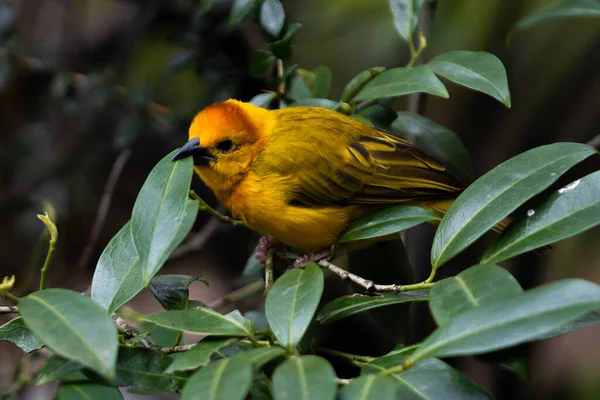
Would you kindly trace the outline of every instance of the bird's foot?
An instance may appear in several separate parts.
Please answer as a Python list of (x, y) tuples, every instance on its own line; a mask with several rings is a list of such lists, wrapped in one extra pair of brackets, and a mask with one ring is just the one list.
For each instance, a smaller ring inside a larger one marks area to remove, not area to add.
[(304, 268), (311, 262), (317, 262), (323, 259), (331, 258), (332, 254), (332, 250), (328, 248), (315, 252), (311, 254), (301, 256), (297, 258), (294, 262), (294, 267), (300, 268)]
[(256, 247), (256, 258), (261, 264), (266, 264), (267, 258), (267, 254), (271, 248), (284, 247), (283, 243), (278, 240), (272, 236), (266, 235), (261, 237), (257, 246)]

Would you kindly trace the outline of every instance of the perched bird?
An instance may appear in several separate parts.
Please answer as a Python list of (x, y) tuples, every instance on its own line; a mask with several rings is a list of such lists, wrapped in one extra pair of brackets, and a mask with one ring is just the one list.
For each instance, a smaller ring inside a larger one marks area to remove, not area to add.
[(399, 204), (415, 205), (444, 213), (466, 185), (442, 161), (397, 135), (374, 128), (336, 111), (317, 107), (293, 107), (275, 110), (268, 110), (240, 101), (228, 100), (207, 107), (197, 114), (189, 128), (189, 140), (174, 156), (173, 161), (190, 156), (194, 158), (195, 171), (214, 193), (218, 200), (251, 229), (274, 237), (286, 245), (309, 252), (314, 252), (334, 245), (345, 227), (359, 216), (386, 205)]

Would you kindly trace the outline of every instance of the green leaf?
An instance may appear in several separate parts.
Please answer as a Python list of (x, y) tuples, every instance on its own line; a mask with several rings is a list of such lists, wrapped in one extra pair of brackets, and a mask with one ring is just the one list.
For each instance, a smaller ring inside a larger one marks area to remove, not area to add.
[(339, 395), (340, 400), (394, 400), (398, 399), (399, 385), (392, 376), (381, 374), (371, 374), (356, 378), (351, 380), (350, 384), (342, 388)]
[(275, 370), (273, 374), (273, 389), (276, 400), (334, 400), (337, 391), (336, 376), (334, 371), (330, 364), (324, 359), (320, 357), (312, 355), (297, 357), (293, 357), (280, 364)]
[[(138, 331), (141, 335), (145, 335), (152, 343), (158, 346), (167, 347), (180, 344), (175, 342), (181, 337), (178, 338), (179, 331), (171, 329), (166, 328), (149, 322), (144, 321), (140, 321), (137, 326)], [(190, 303), (194, 302), (192, 299)]]
[(166, 372), (166, 370), (174, 360), (166, 354), (139, 347), (120, 347), (117, 368), (116, 384), (119, 386), (129, 386), (128, 392), (148, 395), (166, 393), (177, 393), (186, 382), (186, 377), (180, 373), (171, 374)]
[(563, 0), (561, 1), (532, 13), (522, 19), (513, 27), (512, 31), (518, 31), (530, 28), (540, 23), (555, 19), (570, 18), (596, 18), (600, 17), (600, 3), (596, 0)]
[(351, 102), (354, 98), (357, 93), (370, 81), (376, 76), (385, 70), (385, 67), (374, 67), (367, 70), (363, 71), (359, 73), (348, 82), (344, 88), (341, 97), (341, 101), (346, 102)]
[(212, 400), (240, 400), (244, 399), (250, 388), (252, 382), (253, 374), (252, 366), (249, 359), (242, 357), (228, 358), (211, 363), (196, 372), (188, 379), (188, 383), (183, 387), (181, 400), (196, 400), (200, 394), (209, 394), (204, 398)]
[(118, 346), (117, 332), (112, 320), (104, 309), (87, 297), (73, 291), (62, 289), (48, 289), (33, 293), (21, 299), (19, 303), (20, 312), (27, 326), (55, 353), (66, 358), (79, 362), (109, 379), (114, 377)]
[(268, 347), (254, 348), (240, 355), (240, 357), (245, 357), (250, 360), (256, 370), (259, 370), (262, 366), (275, 359), (282, 357), (288, 353), (284, 348), (277, 346), (270, 346)]
[(28, 353), (35, 350), (42, 348), (44, 344), (40, 341), (24, 322), (22, 317), (18, 317), (11, 320), (0, 327), (0, 341), (9, 341), (16, 345), (24, 351)]
[(250, 398), (253, 400), (273, 400), (272, 385), (268, 378), (264, 375), (262, 375), (257, 379), (255, 379), (250, 391)]
[(131, 223), (129, 220), (110, 241), (99, 258), (93, 277), (91, 289), (91, 298), (110, 313), (114, 311), (132, 298), (144, 288), (143, 276), (139, 257), (131, 233)]
[(54, 400), (122, 400), (123, 396), (118, 388), (106, 386), (94, 383), (73, 383), (69, 384), (65, 384), (61, 385), (57, 394)]
[(282, 38), (278, 41), (268, 44), (269, 48), (276, 57), (285, 60), (289, 58), (292, 54), (291, 44), (291, 40), (295, 32), (300, 29), (302, 25), (297, 23), (290, 23), (287, 27), (285, 32)]
[(291, 350), (299, 344), (314, 315), (322, 294), (324, 284), (323, 273), (316, 264), (310, 263), (305, 269), (295, 268), (288, 271), (277, 280), (266, 296), (265, 309), (265, 315), (274, 334), (281, 344)]
[(523, 292), (522, 288), (511, 274), (497, 265), (487, 265), (483, 264), (471, 267), (455, 276), (436, 283), (430, 291), (430, 309), (437, 324), (443, 326), (463, 312), (470, 309), (519, 295)]
[(171, 373), (177, 371), (183, 371), (196, 369), (209, 363), (211, 354), (232, 341), (229, 339), (224, 339), (212, 340), (209, 338), (205, 338), (199, 342), (189, 350), (178, 356), (173, 363), (169, 365), (165, 372), (166, 373)]
[(586, 314), (581, 317), (569, 322), (562, 326), (556, 329), (541, 335), (534, 340), (544, 340), (560, 336), (585, 327), (591, 325), (600, 324), (600, 312), (594, 311)]
[[(428, 359), (413, 366), (409, 369), (401, 373), (391, 375), (399, 385), (398, 398), (410, 400), (465, 399), (493, 399), (491, 394), (458, 371), (442, 361), (437, 359)], [(393, 352), (366, 364), (361, 370), (361, 375), (371, 376), (387, 369), (401, 365), (408, 357), (415, 347), (411, 347)]]
[(350, 224), (341, 235), (338, 242), (341, 243), (385, 236), (400, 232), (425, 222), (442, 220), (438, 213), (415, 206), (397, 205), (384, 208), (364, 215), (359, 218)]
[(36, 386), (45, 384), (54, 381), (59, 380), (63, 382), (68, 381), (79, 381), (87, 379), (80, 371), (83, 367), (80, 363), (60, 357), (54, 354), (48, 358), (46, 363), (37, 376)]
[(264, 77), (265, 75), (273, 65), (276, 61), (276, 57), (270, 51), (259, 50), (253, 53), (252, 53), (249, 66), (250, 68), (250, 75), (254, 78), (258, 79)]
[(452, 51), (440, 55), (436, 57), (427, 64), (435, 73), (444, 77), (458, 84), (489, 95), (498, 100), (510, 108), (511, 104), (510, 94), (508, 86), (506, 71), (501, 61), (495, 55), (485, 52), (459, 51)]
[(413, 93), (422, 92), (427, 93), (445, 98), (448, 98), (448, 93), (444, 85), (435, 75), (431, 69), (426, 66), (418, 66), (410, 68), (396, 68), (387, 70), (378, 75), (365, 85), (360, 91), (355, 98), (356, 101), (373, 100), (377, 99), (401, 96)]
[(330, 90), (332, 77), (331, 70), (326, 66), (319, 66), (313, 70), (314, 77), (313, 88), (313, 94), (315, 98), (327, 98)]
[(188, 308), (189, 290), (189, 285), (194, 281), (199, 280), (208, 286), (208, 282), (202, 279), (203, 275), (201, 273), (196, 275), (160, 275), (152, 278), (148, 286), (150, 291), (154, 296), (166, 310), (180, 310)]
[(131, 231), (135, 245), (140, 259), (144, 281), (146, 285), (162, 266), (170, 254), (183, 240), (193, 225), (197, 212), (198, 204), (197, 200), (190, 200), (188, 197), (193, 169), (193, 161), (191, 157), (172, 162), (171, 160), (175, 150), (160, 160), (150, 173), (139, 193), (132, 212)]
[(248, 336), (252, 335), (253, 329), (251, 321), (241, 316), (238, 311), (225, 316), (209, 308), (198, 307), (184, 310), (172, 310), (160, 312), (146, 316), (144, 320), (167, 328), (187, 331), (201, 334), (219, 336)]
[(368, 119), (368, 118), (358, 114), (351, 114), (350, 117), (365, 124), (366, 125), (371, 127), (375, 127), (374, 123)]
[(339, 102), (327, 99), (319, 98), (313, 98), (309, 99), (305, 99), (299, 100), (291, 104), (290, 106), (309, 106), (327, 108), (327, 109), (336, 110), (339, 108), (340, 104)]
[(413, 356), (415, 362), (431, 357), (437, 357), (479, 354), (511, 346), (536, 339), (540, 336), (556, 329), (567, 323), (576, 319), (600, 306), (600, 286), (584, 280), (571, 279), (559, 281), (527, 291), (518, 296), (508, 298), (465, 311), (434, 331), (419, 347)]
[(595, 153), (595, 149), (587, 145), (576, 143), (556, 143), (532, 149), (506, 161), (482, 176), (461, 193), (446, 213), (437, 230), (432, 248), (431, 261), (433, 267), (438, 268), (467, 247), (529, 199), (547, 188), (572, 166)]
[(415, 138), (416, 144), (427, 149), (433, 154), (449, 165), (457, 169), (460, 174), (467, 180), (470, 181), (474, 179), (475, 175), (470, 155), (464, 146), (459, 136), (452, 131), (418, 114), (410, 112), (397, 112), (397, 118), (392, 124), (392, 128), (400, 132), (406, 132)]
[(277, 97), (277, 93), (273, 92), (268, 92), (266, 93), (262, 93), (253, 97), (250, 101), (253, 105), (267, 109), (268, 109), (273, 100)]
[(229, 24), (233, 25), (237, 24), (241, 22), (253, 11), (257, 4), (257, 0), (233, 0), (230, 13), (229, 20)]
[(394, 22), (396, 29), (402, 38), (408, 42), (412, 40), (413, 35), (417, 27), (421, 8), (424, 0), (389, 0), (389, 4), (394, 18)]
[(343, 318), (353, 315), (357, 313), (380, 307), (397, 304), (419, 301), (427, 301), (429, 294), (425, 291), (413, 291), (402, 293), (388, 293), (381, 295), (369, 296), (360, 294), (356, 294), (340, 297), (327, 304), (320, 312), (317, 317), (317, 321), (324, 324), (331, 323)]
[(499, 262), (523, 253), (561, 240), (575, 235), (600, 224), (600, 170), (571, 183), (553, 194), (535, 209), (530, 209), (523, 218), (512, 223), (508, 227), (487, 250), (482, 259), (486, 262)]
[(267, 33), (275, 37), (279, 36), (283, 27), (285, 19), (285, 14), (283, 6), (279, 0), (264, 0), (261, 6), (260, 13), (260, 23)]

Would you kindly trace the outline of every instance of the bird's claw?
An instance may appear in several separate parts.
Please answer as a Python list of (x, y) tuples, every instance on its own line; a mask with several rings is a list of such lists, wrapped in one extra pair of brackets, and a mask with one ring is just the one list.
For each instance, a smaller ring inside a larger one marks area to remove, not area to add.
[(306, 255), (300, 256), (294, 261), (294, 267), (299, 268), (304, 268), (311, 262), (317, 262), (323, 259), (331, 258), (331, 249), (324, 249), (314, 253)]
[(256, 258), (261, 264), (266, 264), (267, 258), (267, 254), (271, 248), (280, 247), (284, 245), (278, 240), (272, 236), (267, 235), (261, 237), (257, 246), (256, 247)]

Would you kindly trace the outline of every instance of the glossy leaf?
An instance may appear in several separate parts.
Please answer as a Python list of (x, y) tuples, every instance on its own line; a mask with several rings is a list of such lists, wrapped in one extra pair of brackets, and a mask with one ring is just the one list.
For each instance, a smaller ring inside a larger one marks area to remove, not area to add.
[(452, 51), (440, 55), (436, 57), (427, 64), (435, 73), (444, 77), (458, 84), (489, 95), (498, 100), (508, 107), (511, 107), (511, 102), (506, 71), (501, 61), (495, 55), (485, 52), (459, 51)]
[(290, 23), (287, 27), (285, 32), (280, 40), (272, 43), (269, 43), (268, 46), (272, 53), (278, 58), (285, 60), (289, 58), (292, 54), (291, 44), (291, 40), (295, 32), (300, 29), (302, 25), (297, 23)]
[(419, 361), (427, 358), (473, 354), (479, 354), (533, 340), (566, 324), (600, 307), (600, 286), (584, 280), (572, 279), (559, 281), (527, 291), (518, 296), (508, 298), (465, 311), (434, 331), (419, 347), (414, 354), (413, 359)]
[(434, 268), (441, 266), (467, 247), (529, 199), (550, 186), (566, 171), (579, 162), (595, 153), (595, 149), (587, 145), (576, 143), (555, 143), (532, 149), (506, 161), (482, 176), (461, 193), (442, 219), (435, 236), (431, 256), (431, 263)]
[(42, 348), (44, 344), (35, 335), (25, 323), (22, 317), (18, 317), (11, 320), (0, 326), (0, 341), (8, 341), (18, 346), (22, 350), (27, 353)]
[(264, 0), (261, 6), (260, 13), (260, 22), (263, 28), (271, 35), (275, 37), (279, 36), (283, 27), (285, 19), (285, 14), (283, 6), (279, 0)]
[(544, 340), (560, 336), (585, 327), (592, 325), (600, 324), (600, 312), (596, 311), (591, 312), (583, 315), (583, 316), (565, 324), (562, 326), (556, 329), (541, 335), (536, 338), (536, 340)]
[[(428, 359), (413, 366), (404, 372), (392, 375), (399, 387), (397, 393), (399, 399), (416, 400), (459, 399), (493, 399), (491, 394), (458, 371), (442, 361), (437, 359)], [(412, 351), (412, 347), (393, 352), (388, 355), (378, 358), (362, 367), (361, 375), (369, 376), (400, 365), (408, 358)]]
[(320, 312), (317, 317), (317, 321), (324, 324), (331, 323), (354, 314), (376, 308), (396, 304), (400, 304), (418, 301), (427, 301), (429, 294), (425, 291), (412, 291), (403, 293), (388, 293), (381, 295), (369, 296), (360, 294), (356, 294), (340, 297), (327, 304)]
[[(37, 376), (36, 385), (42, 385), (54, 381), (59, 380), (63, 382), (68, 381), (85, 380), (85, 376), (80, 372), (83, 367), (81, 364), (75, 361), (66, 359), (53, 354), (48, 359), (43, 367)], [(73, 379), (69, 378), (73, 376)]]
[(350, 383), (342, 388), (339, 395), (340, 400), (395, 400), (399, 399), (398, 394), (399, 390), (399, 385), (396, 381), (393, 376), (381, 374), (370, 374), (358, 378), (352, 379)]
[(336, 376), (331, 365), (324, 359), (320, 357), (312, 355), (293, 357), (280, 364), (275, 370), (273, 374), (273, 390), (276, 400), (334, 400), (337, 391)]
[(276, 57), (270, 51), (259, 50), (251, 54), (250, 65), (250, 75), (253, 77), (258, 79), (264, 77), (265, 75), (273, 65), (276, 61)]
[(341, 101), (345, 102), (349, 102), (353, 100), (356, 94), (372, 79), (379, 74), (385, 70), (385, 67), (374, 67), (367, 70), (363, 71), (359, 73), (348, 82), (344, 88), (341, 97)]
[(252, 382), (253, 374), (252, 365), (249, 359), (242, 357), (233, 357), (213, 362), (194, 373), (189, 379), (182, 392), (181, 400), (196, 400), (200, 394), (209, 394), (204, 398), (212, 400), (240, 400), (244, 399), (250, 388)]
[(272, 385), (269, 379), (265, 375), (261, 375), (257, 380), (256, 378), (253, 384), (250, 391), (250, 398), (253, 400), (274, 400), (272, 389)]
[(239, 356), (244, 357), (248, 359), (253, 364), (255, 369), (258, 370), (264, 365), (273, 360), (282, 357), (288, 353), (284, 348), (277, 346), (271, 346), (267, 347), (254, 348), (248, 351)]
[(144, 288), (143, 276), (140, 261), (131, 233), (131, 222), (127, 222), (121, 229), (110, 241), (99, 258), (93, 277), (91, 289), (91, 298), (110, 313), (114, 311), (132, 298)]
[(150, 173), (139, 193), (132, 212), (131, 231), (140, 260), (143, 277), (146, 285), (162, 266), (170, 254), (183, 240), (191, 228), (195, 220), (198, 206), (197, 200), (189, 200), (188, 196), (193, 170), (193, 161), (191, 157), (185, 158), (172, 163), (171, 159), (175, 153), (175, 150), (160, 160)]
[(424, 0), (388, 0), (394, 19), (394, 24), (401, 37), (406, 41), (411, 41), (418, 24), (420, 11)]
[(339, 108), (340, 104), (339, 102), (327, 99), (319, 98), (313, 98), (311, 99), (307, 99), (299, 100), (291, 104), (291, 106), (307, 106), (320, 107), (335, 110)]
[(27, 326), (55, 353), (69, 359), (79, 362), (109, 379), (114, 377), (118, 346), (117, 332), (112, 320), (106, 312), (89, 298), (76, 292), (64, 289), (48, 289), (33, 293), (21, 299), (19, 303), (20, 312)]
[(165, 371), (174, 360), (166, 354), (151, 350), (138, 347), (133, 348), (127, 347), (121, 347), (119, 353), (117, 368), (116, 384), (119, 386), (129, 386), (128, 392), (150, 395), (152, 394), (173, 393), (179, 391), (186, 381), (185, 376), (179, 373), (170, 374)]
[(229, 24), (233, 25), (237, 24), (241, 22), (253, 11), (256, 6), (258, 0), (233, 0), (230, 13), (229, 20)]
[(315, 98), (328, 98), (329, 94), (331, 83), (332, 76), (331, 71), (327, 66), (319, 66), (313, 70), (314, 77), (313, 88), (313, 93)]
[(196, 369), (209, 363), (211, 354), (231, 341), (230, 339), (224, 339), (212, 340), (209, 338), (205, 338), (199, 342), (189, 350), (179, 355), (172, 364), (169, 365), (165, 372), (170, 373), (177, 371), (183, 371)]
[(458, 315), (467, 310), (484, 305), (490, 304), (496, 301), (516, 296), (523, 292), (522, 288), (513, 276), (504, 269), (495, 264), (473, 266), (453, 277), (437, 282), (430, 291), (430, 309), (437, 324), (441, 326), (446, 324)]
[(265, 265), (259, 262), (256, 256), (256, 250), (254, 250), (247, 260), (245, 265), (240, 276), (237, 281), (240, 283), (248, 283), (263, 278), (264, 274)]
[(450, 166), (454, 167), (467, 180), (473, 180), (475, 175), (470, 155), (464, 146), (459, 136), (452, 131), (418, 114), (410, 112), (398, 112), (397, 118), (392, 124), (392, 128), (400, 132), (407, 132), (415, 139), (416, 144), (429, 150), (432, 154), (438, 157)]
[(288, 271), (277, 280), (267, 294), (265, 305), (265, 314), (273, 333), (283, 346), (291, 350), (299, 344), (314, 315), (323, 291), (324, 281), (322, 270), (315, 264), (311, 262), (305, 269), (295, 268)]
[(378, 75), (365, 85), (356, 96), (355, 100), (360, 101), (401, 96), (413, 93), (422, 92), (427, 93), (445, 98), (448, 98), (448, 93), (444, 85), (435, 75), (431, 69), (426, 66), (419, 66), (410, 68), (396, 68), (387, 70)]
[(252, 321), (244, 318), (237, 311), (228, 315), (223, 315), (209, 308), (198, 307), (184, 310), (170, 310), (157, 313), (146, 316), (144, 320), (167, 328), (215, 336), (250, 336), (253, 330)]
[(273, 100), (277, 97), (277, 93), (273, 92), (268, 92), (266, 93), (262, 93), (253, 97), (250, 101), (253, 105), (264, 108), (268, 109)]
[(577, 234), (600, 224), (600, 171), (597, 171), (558, 190), (535, 209), (529, 210), (523, 218), (512, 223), (496, 240), (487, 250), (483, 257), (483, 262), (499, 262), (523, 253), (561, 240)]
[(94, 383), (70, 383), (61, 385), (55, 398), (55, 400), (122, 400), (123, 396), (117, 387), (106, 386)]
[(400, 232), (425, 222), (442, 220), (440, 215), (432, 211), (416, 206), (397, 205), (388, 207), (363, 215), (349, 225), (344, 232), (340, 235), (339, 243), (361, 240), (372, 238), (385, 236)]
[(522, 19), (514, 26), (513, 31), (518, 31), (530, 28), (536, 25), (550, 20), (566, 18), (596, 18), (600, 17), (600, 3), (596, 0), (563, 0), (541, 9), (526, 16)]
[(153, 277), (148, 286), (150, 291), (166, 310), (179, 310), (186, 309), (188, 305), (189, 293), (189, 285), (194, 281), (198, 280), (208, 285), (207, 281), (202, 279), (203, 274), (198, 274), (196, 275), (161, 275)]

